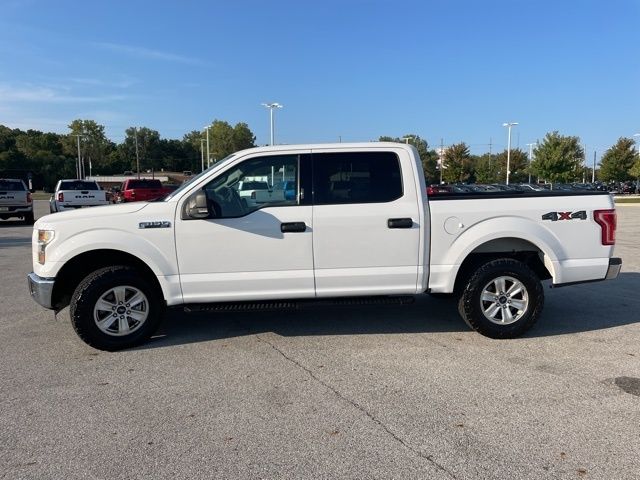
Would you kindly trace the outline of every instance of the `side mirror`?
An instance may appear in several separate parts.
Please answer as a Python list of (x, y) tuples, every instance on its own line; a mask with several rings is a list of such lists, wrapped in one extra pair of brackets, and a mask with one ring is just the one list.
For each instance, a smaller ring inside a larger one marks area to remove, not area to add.
[(203, 219), (210, 218), (211, 216), (208, 206), (207, 197), (205, 191), (201, 189), (189, 197), (185, 203), (182, 219)]

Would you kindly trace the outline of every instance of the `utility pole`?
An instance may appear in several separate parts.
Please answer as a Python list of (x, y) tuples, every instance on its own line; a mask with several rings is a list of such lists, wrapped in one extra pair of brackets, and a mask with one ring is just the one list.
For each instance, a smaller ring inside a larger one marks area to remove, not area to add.
[(596, 163), (596, 152), (594, 149), (593, 161), (592, 178), (592, 183), (595, 183), (595, 179)]
[(492, 154), (492, 137), (490, 137), (489, 146), (489, 168), (491, 168)]
[(586, 171), (588, 167), (587, 166), (587, 159), (586, 155), (587, 149), (586, 145), (583, 145), (584, 158), (583, 161), (583, 169), (582, 184), (585, 184), (586, 182)]
[(535, 143), (530, 143), (526, 144), (529, 148), (529, 164), (528, 169), (529, 173), (528, 178), (528, 182), (530, 185), (531, 181), (531, 170), (532, 154), (532, 150), (534, 146), (537, 146), (537, 142), (533, 142)]
[(138, 140), (137, 127), (134, 127), (135, 148), (136, 157), (137, 171), (137, 178), (140, 179), (140, 168), (139, 157)]
[(440, 153), (439, 151), (440, 157), (440, 185), (442, 185), (443, 181), (444, 158), (444, 147), (443, 138), (441, 138)]

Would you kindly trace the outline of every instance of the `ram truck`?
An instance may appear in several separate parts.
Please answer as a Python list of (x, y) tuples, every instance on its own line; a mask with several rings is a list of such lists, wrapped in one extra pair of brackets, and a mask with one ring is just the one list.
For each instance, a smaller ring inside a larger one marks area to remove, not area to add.
[(62, 212), (64, 211), (109, 204), (105, 191), (101, 189), (97, 182), (93, 181), (78, 179), (65, 179), (57, 182), (53, 195), (50, 198), (50, 213)]
[(33, 225), (34, 221), (33, 204), (31, 192), (30, 192), (22, 179), (0, 179), (0, 219), (21, 218), (27, 225)]
[[(472, 329), (492, 338), (513, 338), (527, 331), (540, 316), (544, 301), (543, 280), (557, 286), (615, 278), (621, 269), (621, 259), (612, 257), (615, 241), (616, 215), (612, 199), (607, 193), (541, 192), (442, 193), (429, 198), (419, 155), (410, 144), (374, 143), (259, 147), (235, 153), (196, 176), (161, 201), (117, 204), (94, 211), (80, 210), (42, 217), (33, 229), (33, 272), (28, 275), (29, 294), (42, 306), (58, 311), (68, 306), (73, 327), (82, 340), (99, 349), (114, 350), (135, 346), (151, 337), (167, 307), (226, 311), (230, 309), (291, 308), (320, 303), (369, 302), (407, 303), (423, 294), (456, 296), (461, 316)], [(295, 178), (295, 194), (259, 204), (246, 203), (236, 187), (245, 179), (264, 176), (281, 166)]]
[(152, 201), (167, 195), (171, 190), (162, 186), (160, 180), (152, 179), (129, 179), (123, 183), (118, 196), (118, 203), (146, 201)]

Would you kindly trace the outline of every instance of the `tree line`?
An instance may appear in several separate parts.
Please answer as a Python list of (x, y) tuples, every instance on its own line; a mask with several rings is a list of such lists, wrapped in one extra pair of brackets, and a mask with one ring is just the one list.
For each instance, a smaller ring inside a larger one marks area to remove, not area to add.
[[(504, 183), (506, 178), (508, 152), (504, 150), (495, 154), (487, 153), (472, 156), (468, 145), (463, 142), (436, 149), (429, 146), (426, 140), (417, 135), (409, 134), (402, 137), (381, 136), (378, 140), (407, 143), (416, 147), (421, 157), (426, 178), (428, 183), (474, 183)], [(511, 148), (509, 161), (510, 183), (522, 183), (542, 181), (552, 183), (591, 182), (593, 167), (585, 165), (585, 152), (581, 145), (579, 137), (561, 135), (557, 130), (546, 134), (543, 140), (533, 148), (531, 160), (525, 151), (519, 148)], [(634, 149), (635, 141), (631, 138), (622, 137), (606, 151), (601, 158), (600, 167), (596, 167), (595, 178), (603, 182), (636, 180), (640, 178), (640, 154)]]
[[(125, 130), (125, 139), (120, 143), (116, 143), (107, 138), (104, 126), (92, 120), (77, 119), (71, 122), (67, 134), (15, 129), (0, 125), (0, 171), (28, 171), (39, 177), (41, 186), (52, 188), (60, 178), (77, 178), (78, 138), (80, 145), (80, 153), (86, 174), (101, 175), (114, 175), (136, 170), (138, 156), (141, 171), (200, 171), (201, 167), (203, 131), (192, 131), (184, 135), (181, 140), (162, 138), (158, 131), (145, 127), (130, 127)], [(236, 151), (255, 146), (255, 136), (246, 123), (238, 123), (234, 126), (223, 120), (214, 120), (209, 127), (210, 157), (212, 161), (223, 158)]]
[[(190, 131), (181, 140), (162, 138), (158, 131), (146, 127), (125, 129), (125, 139), (119, 144), (107, 138), (104, 126), (92, 120), (77, 119), (71, 122), (67, 134), (15, 129), (0, 125), (0, 171), (30, 171), (39, 176), (43, 185), (50, 188), (61, 178), (75, 178), (78, 152), (78, 137), (80, 141), (80, 153), (85, 165), (85, 172), (95, 175), (111, 175), (136, 170), (136, 142), (141, 171), (200, 171), (203, 147), (206, 153), (205, 134), (201, 131)], [(432, 147), (420, 135), (408, 134), (402, 137), (381, 136), (379, 140), (413, 144), (421, 155), (427, 183), (505, 183), (508, 151), (472, 155), (468, 145), (462, 142), (447, 146), (441, 150)], [(531, 161), (524, 150), (515, 147), (510, 153), (510, 183), (545, 181), (550, 183), (591, 181), (592, 168), (585, 165), (585, 153), (577, 136), (565, 136), (555, 131), (547, 133), (534, 149)], [(640, 157), (635, 151), (633, 138), (622, 137), (604, 153), (595, 177), (602, 182), (640, 179)], [(223, 158), (236, 151), (255, 146), (256, 137), (245, 122), (233, 126), (224, 120), (214, 120), (209, 127), (210, 158), (214, 161)]]

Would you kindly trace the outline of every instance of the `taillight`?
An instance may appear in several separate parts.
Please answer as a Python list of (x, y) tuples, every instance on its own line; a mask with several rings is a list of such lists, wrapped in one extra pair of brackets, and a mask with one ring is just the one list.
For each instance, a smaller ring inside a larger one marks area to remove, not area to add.
[(64, 202), (64, 194), (63, 192), (59, 192), (58, 195), (58, 201), (60, 202)]
[(602, 245), (615, 245), (615, 232), (617, 225), (617, 217), (615, 209), (608, 209), (606, 210), (594, 210), (594, 220), (601, 226), (601, 241)]
[(32, 203), (32, 194), (29, 192), (27, 192), (27, 203)]
[(256, 191), (253, 191), (251, 194), (251, 199), (254, 199), (255, 201), (256, 197)]

